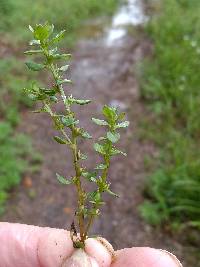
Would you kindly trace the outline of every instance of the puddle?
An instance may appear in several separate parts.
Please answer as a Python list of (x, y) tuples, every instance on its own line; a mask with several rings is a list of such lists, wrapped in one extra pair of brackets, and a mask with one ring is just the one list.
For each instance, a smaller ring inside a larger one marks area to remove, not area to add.
[(145, 14), (144, 7), (142, 1), (143, 0), (127, 0), (125, 4), (121, 7), (115, 15), (112, 20), (111, 26), (107, 31), (106, 38), (106, 44), (108, 45), (112, 45), (117, 41), (119, 40), (126, 35), (127, 31), (127, 26), (130, 25), (138, 26), (146, 22), (147, 21), (147, 17)]
[(119, 8), (111, 20), (107, 17), (102, 18), (88, 21), (81, 30), (78, 34), (84, 38), (82, 39), (88, 39), (90, 40), (103, 42), (103, 46), (112, 46), (116, 44), (115, 42), (121, 41), (126, 34), (128, 30), (128, 26), (138, 26), (144, 24), (149, 19), (145, 13), (143, 0), (126, 0)]

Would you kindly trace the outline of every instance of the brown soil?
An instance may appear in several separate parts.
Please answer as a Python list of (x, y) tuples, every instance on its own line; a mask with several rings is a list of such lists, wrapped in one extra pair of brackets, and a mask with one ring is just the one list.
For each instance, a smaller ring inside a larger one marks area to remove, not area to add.
[[(187, 266), (193, 266), (190, 252), (168, 235), (147, 225), (142, 219), (138, 211), (138, 205), (143, 202), (142, 190), (144, 185), (144, 180), (147, 175), (144, 164), (144, 155), (154, 156), (156, 151), (152, 144), (139, 139), (139, 124), (142, 118), (147, 117), (147, 112), (139, 97), (139, 89), (135, 73), (136, 65), (148, 51), (150, 45), (144, 40), (140, 41), (135, 37), (124, 37), (122, 41), (111, 46), (107, 46), (102, 38), (86, 40), (82, 39), (78, 44), (73, 54), (71, 77), (75, 84), (69, 91), (75, 96), (92, 99), (93, 103), (85, 107), (76, 108), (79, 118), (85, 128), (96, 138), (101, 132), (98, 127), (93, 125), (90, 120), (91, 116), (98, 117), (103, 104), (117, 104), (121, 109), (126, 111), (131, 124), (128, 130), (123, 133), (123, 140), (120, 146), (129, 154), (127, 158), (119, 157), (114, 159), (110, 172), (110, 179), (113, 191), (117, 192), (122, 197), (115, 199), (109, 196), (104, 197), (107, 203), (102, 212), (103, 216), (95, 223), (94, 232), (104, 236), (117, 248), (136, 246), (147, 246), (165, 249), (173, 252), (182, 259), (185, 257)], [(20, 127), (21, 131), (32, 137), (35, 148), (42, 153), (44, 159), (40, 172), (31, 176), (27, 175), (21, 185), (13, 192), (3, 219), (5, 221), (16, 222), (54, 227), (69, 228), (73, 218), (76, 201), (76, 195), (72, 188), (59, 185), (55, 177), (56, 172), (66, 176), (74, 173), (71, 164), (71, 157), (65, 146), (60, 145), (52, 140), (54, 132), (50, 126), (51, 122), (46, 115), (34, 115), (27, 111), (22, 114), (22, 123)], [(91, 156), (92, 150), (87, 141), (80, 144), (81, 148)], [(90, 156), (89, 166), (93, 166), (97, 158)]]

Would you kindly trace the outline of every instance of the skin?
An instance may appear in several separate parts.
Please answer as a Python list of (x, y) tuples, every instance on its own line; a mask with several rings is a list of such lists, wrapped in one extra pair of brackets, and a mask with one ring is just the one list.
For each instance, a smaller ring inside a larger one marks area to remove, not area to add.
[[(74, 250), (70, 237), (69, 232), (64, 230), (47, 228), (18, 224), (4, 223), (0, 223), (0, 239), (1, 243), (0, 248), (0, 267), (61, 267), (63, 263), (73, 254)], [(164, 251), (158, 250), (151, 248), (127, 248), (116, 252), (116, 259), (112, 262), (111, 256), (107, 249), (98, 241), (94, 239), (88, 239), (86, 245), (85, 251), (89, 257), (92, 267), (169, 267), (181, 267), (180, 263), (171, 255)], [(72, 266), (68, 264), (64, 264), (63, 267)], [(74, 267), (78, 267), (80, 265), (73, 265)]]

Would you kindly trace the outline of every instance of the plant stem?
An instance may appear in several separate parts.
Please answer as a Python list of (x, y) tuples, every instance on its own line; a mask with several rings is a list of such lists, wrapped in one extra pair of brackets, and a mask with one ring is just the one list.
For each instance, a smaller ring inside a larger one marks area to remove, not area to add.
[[(102, 175), (100, 179), (101, 179), (103, 183), (105, 183), (108, 175), (108, 171), (110, 164), (110, 151), (112, 147), (112, 145), (110, 141), (109, 144), (109, 156), (105, 157), (104, 156), (104, 160), (106, 164), (107, 168), (103, 170), (103, 171)], [(89, 218), (88, 223), (85, 230), (85, 238), (87, 237), (89, 230), (92, 225), (94, 221), (95, 215), (91, 214)], [(95, 203), (93, 207), (96, 211), (99, 207), (99, 204)], [(99, 189), (101, 188), (98, 189), (99, 193), (102, 193), (103, 192), (103, 191)]]
[[(75, 184), (77, 189), (78, 199), (78, 209), (77, 207), (78, 212), (77, 217), (78, 215), (78, 222), (80, 234), (80, 241), (83, 245), (84, 244), (86, 237), (85, 233), (84, 218), (85, 198), (85, 193), (82, 187), (81, 178), (81, 169), (79, 165), (78, 153), (77, 136), (77, 132), (78, 128), (77, 128), (73, 125), (70, 127), (71, 131), (71, 140), (63, 129), (61, 129), (62, 134), (64, 135), (67, 140), (71, 145), (70, 147), (71, 147), (75, 172), (75, 179), (76, 183)], [(70, 106), (67, 102), (67, 98), (64, 91), (62, 85), (58, 84), (59, 77), (55, 68), (53, 64), (49, 64), (49, 68), (51, 72), (57, 87), (58, 87), (60, 94), (66, 109), (67, 115), (71, 115), (72, 113), (71, 111)], [(49, 55), (45, 51), (45, 55), (48, 63), (48, 61)], [(50, 114), (52, 116), (53, 114), (54, 113)]]
[(84, 215), (83, 213), (85, 201), (84, 200), (84, 192), (82, 188), (81, 179), (81, 171), (80, 167), (78, 163), (78, 159), (77, 154), (78, 156), (77, 145), (77, 140), (75, 130), (76, 130), (75, 127), (72, 127), (72, 142), (73, 158), (74, 166), (76, 174), (76, 183), (78, 198), (78, 218), (79, 226), (81, 241), (82, 242), (84, 243), (85, 240), (84, 235), (85, 237), (84, 220)]

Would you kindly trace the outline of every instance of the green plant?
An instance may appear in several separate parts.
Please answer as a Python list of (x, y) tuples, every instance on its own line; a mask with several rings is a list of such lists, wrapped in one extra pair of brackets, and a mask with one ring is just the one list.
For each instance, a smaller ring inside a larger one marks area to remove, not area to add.
[[(30, 9), (30, 2), (25, 0), (18, 0), (17, 2), (14, 0), (0, 0), (0, 11), (1, 17), (0, 26), (0, 30), (7, 37), (12, 40), (11, 43), (13, 43), (13, 38), (20, 41), (24, 42), (28, 37), (27, 31), (23, 30), (24, 26), (33, 23), (33, 24), (38, 22), (51, 21), (55, 24), (57, 29), (60, 30), (67, 24), (69, 25), (69, 31), (70, 31), (65, 40), (65, 43), (67, 40), (68, 45), (72, 46), (77, 39), (79, 30), (86, 19), (94, 17), (97, 15), (111, 15), (119, 4), (120, 0), (104, 0), (100, 1), (94, 0), (60, 0), (58, 5), (56, 0), (49, 0), (47, 5), (45, 0), (32, 1)], [(23, 16), (21, 15), (23, 12)]]
[(200, 21), (199, 17), (200, 1), (170, 0), (162, 1), (158, 0), (159, 6), (159, 13), (154, 15), (150, 20), (146, 27), (146, 31), (154, 44), (153, 54), (144, 61), (140, 70), (141, 75), (142, 97), (154, 113), (153, 119), (148, 119), (145, 123), (145, 130), (143, 134), (146, 138), (150, 139), (160, 148), (160, 156), (156, 160), (156, 170), (148, 177), (146, 185), (145, 194), (147, 199), (140, 209), (143, 217), (149, 222), (155, 225), (168, 224), (173, 228), (185, 229), (185, 227), (194, 227), (200, 230), (200, 199), (199, 188), (200, 176), (199, 172), (200, 146), (199, 138), (200, 120), (199, 121), (200, 107), (199, 103), (200, 97), (199, 85), (200, 83), (200, 77), (198, 71), (200, 62), (199, 57), (200, 51), (199, 46), (200, 36), (199, 31)]
[(2, 59), (0, 62), (0, 67), (1, 71), (0, 76), (0, 118), (5, 120), (11, 124), (12, 126), (16, 126), (20, 120), (19, 112), (20, 108), (24, 106), (24, 107), (31, 106), (31, 102), (29, 98), (23, 94), (22, 93), (19, 89), (21, 87), (25, 86), (27, 83), (27, 79), (23, 74), (22, 66), (23, 66), (22, 62), (12, 58), (8, 58), (6, 59)]
[(0, 162), (0, 215), (4, 210), (4, 204), (8, 197), (8, 191), (12, 188), (20, 183), (22, 175), (27, 168), (28, 167), (28, 163), (26, 159), (33, 152), (29, 139), (21, 134), (12, 135), (13, 130), (10, 124), (6, 122), (0, 122), (0, 155), (1, 153)]
[[(161, 3), (161, 9), (159, 14), (153, 16), (146, 27), (146, 30), (154, 44), (153, 59), (147, 59), (142, 65), (141, 74), (142, 96), (152, 105), (153, 110), (170, 120), (174, 118), (175, 126), (181, 123), (192, 135), (199, 134), (200, 123), (198, 117), (200, 110), (199, 99), (200, 101), (199, 88), (200, 78), (198, 72), (194, 70), (199, 68), (200, 62), (199, 58), (200, 52), (200, 35), (198, 30), (200, 23), (199, 15), (200, 5), (200, 1), (189, 1), (197, 3), (185, 5), (186, 1), (171, 0), (167, 0)], [(152, 60), (155, 62), (152, 66)]]
[[(47, 23), (43, 25), (39, 24), (34, 27), (28, 26), (34, 38), (30, 43), (31, 46), (36, 46), (39, 48), (27, 51), (24, 54), (31, 55), (38, 55), (40, 59), (40, 63), (31, 61), (25, 63), (31, 71), (42, 71), (46, 70), (52, 74), (53, 82), (49, 88), (41, 87), (34, 82), (31, 88), (25, 89), (31, 99), (41, 102), (42, 106), (37, 112), (44, 112), (49, 114), (53, 122), (54, 127), (60, 134), (53, 137), (55, 141), (62, 145), (66, 145), (71, 151), (73, 159), (72, 163), (74, 167), (74, 176), (70, 178), (57, 174), (58, 181), (65, 185), (73, 184), (77, 190), (78, 202), (76, 212), (75, 220), (72, 224), (71, 233), (72, 240), (75, 247), (83, 247), (94, 220), (100, 213), (100, 209), (103, 204), (103, 193), (106, 192), (114, 196), (118, 196), (110, 190), (110, 184), (107, 179), (111, 158), (118, 154), (126, 155), (114, 145), (121, 139), (118, 129), (128, 127), (129, 121), (123, 121), (125, 114), (119, 113), (115, 107), (104, 106), (102, 112), (105, 120), (101, 119), (91, 118), (94, 123), (107, 129), (105, 136), (99, 138), (98, 142), (94, 144), (94, 150), (102, 156), (102, 162), (95, 167), (92, 171), (87, 169), (82, 162), (87, 159), (87, 155), (81, 152), (79, 148), (79, 139), (91, 139), (93, 137), (84, 129), (79, 126), (79, 122), (73, 109), (74, 105), (88, 105), (92, 100), (77, 99), (71, 95), (67, 96), (64, 89), (65, 84), (72, 83), (69, 79), (64, 78), (64, 73), (68, 70), (69, 64), (60, 66), (59, 62), (63, 60), (69, 61), (71, 54), (60, 54), (56, 46), (62, 39), (65, 31), (62, 31), (56, 35), (53, 35), (54, 26)], [(85, 180), (95, 184), (96, 188), (93, 192), (86, 192), (83, 183)], [(62, 103), (64, 108), (63, 113), (57, 111), (56, 107)], [(77, 236), (76, 224), (81, 236)]]
[(177, 225), (181, 229), (192, 226), (199, 229), (200, 217), (200, 210), (199, 206), (200, 200), (200, 196), (199, 192), (200, 188), (200, 171), (199, 173), (200, 155), (199, 150), (195, 149), (195, 144), (190, 137), (186, 137), (179, 132), (170, 130), (170, 132), (160, 140), (161, 143), (165, 142), (165, 149), (160, 152), (160, 163), (157, 170), (152, 174), (148, 178), (145, 193), (147, 199), (140, 209), (143, 217), (150, 223), (155, 225), (171, 221), (171, 225)]
[[(23, 174), (28, 168), (31, 173), (34, 171), (33, 168), (38, 168), (36, 160), (35, 162), (36, 153), (33, 151), (30, 140), (23, 134), (15, 133), (16, 127), (20, 121), (20, 117), (19, 110), (21, 106), (30, 105), (31, 102), (27, 96), (23, 95), (19, 88), (26, 84), (26, 79), (22, 75), (22, 69), (19, 61), (10, 58), (0, 60), (0, 67), (1, 71), (0, 76), (0, 123), (0, 152), (1, 156), (0, 161), (0, 214), (2, 214), (4, 210), (5, 203), (8, 198), (9, 191), (14, 187), (20, 183)], [(29, 168), (29, 158), (33, 159), (33, 167)]]

